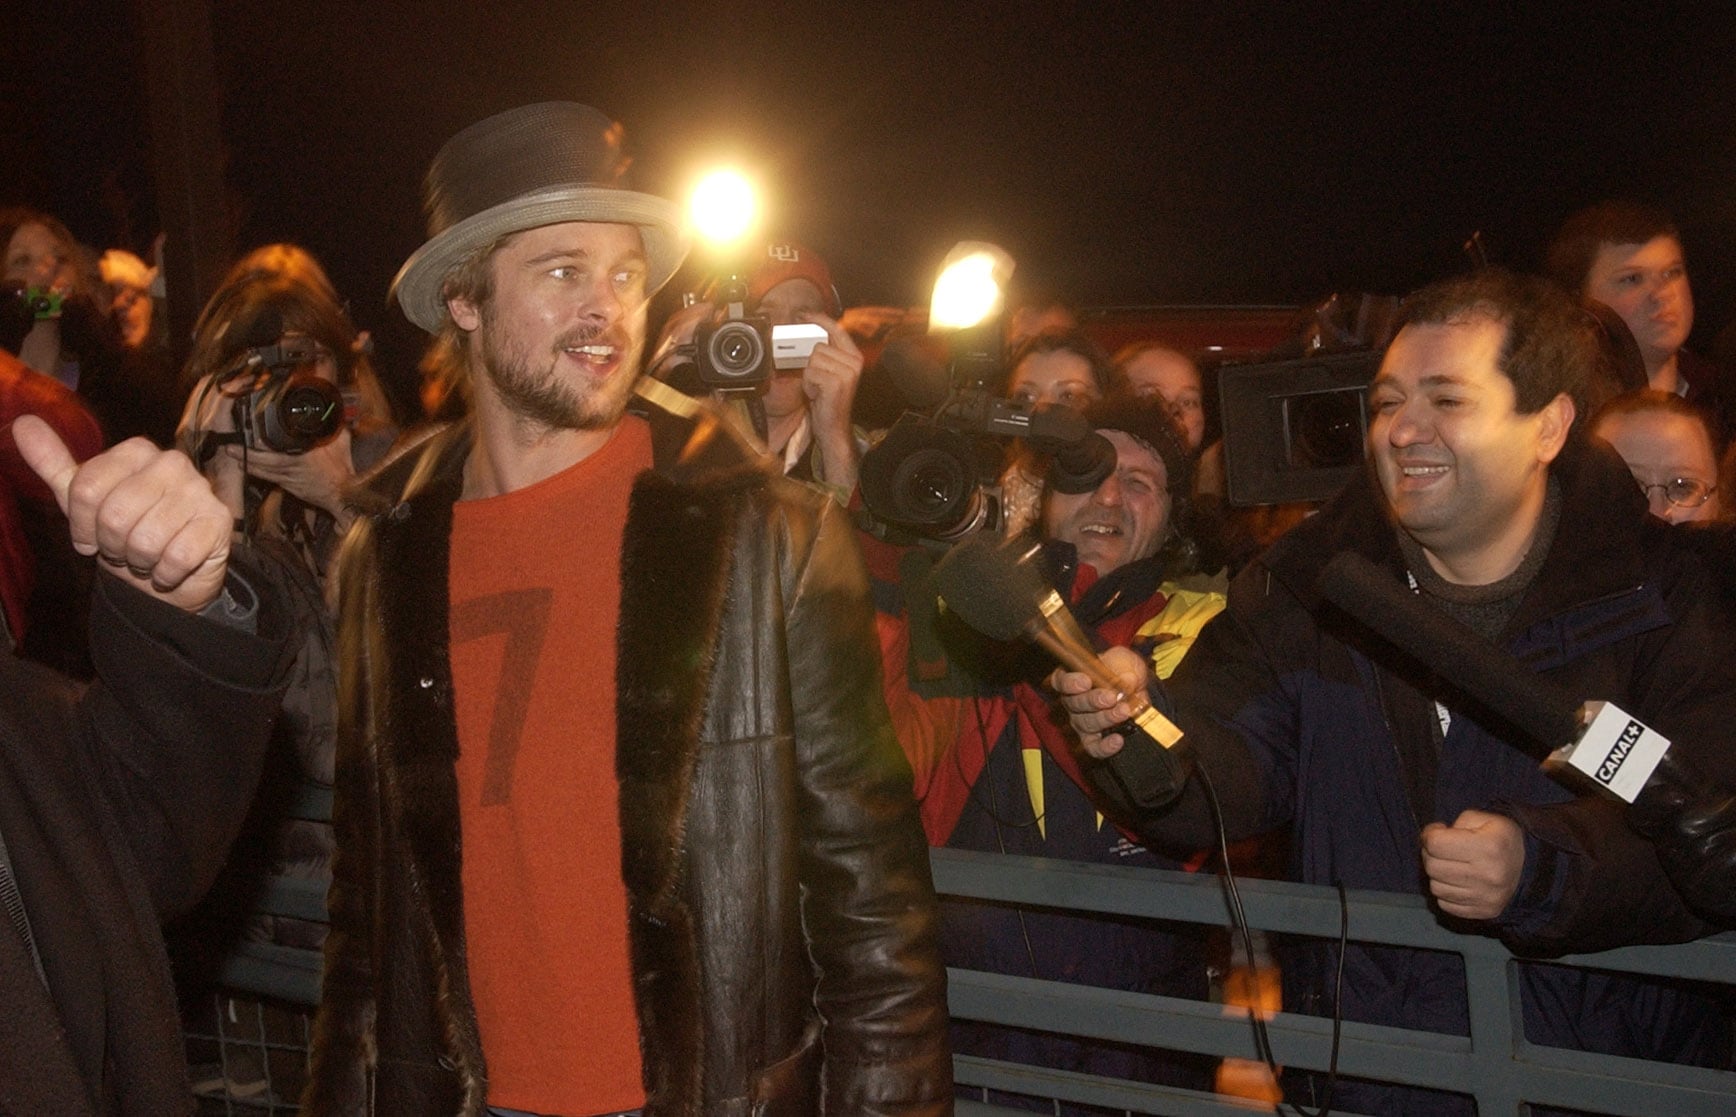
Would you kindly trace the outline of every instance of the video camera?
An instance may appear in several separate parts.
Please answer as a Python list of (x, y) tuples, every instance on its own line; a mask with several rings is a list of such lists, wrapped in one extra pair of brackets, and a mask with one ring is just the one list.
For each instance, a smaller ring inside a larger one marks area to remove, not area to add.
[(773, 326), (765, 315), (746, 313), (747, 288), (740, 275), (731, 275), (720, 284), (718, 301), (721, 305), (720, 315), (698, 326), (693, 345), (693, 361), (698, 382), (706, 389), (727, 392), (751, 392), (767, 384), (776, 370), (802, 369), (807, 365), (814, 348), (828, 338), (824, 327), (806, 323)]
[(234, 397), (233, 412), (238, 441), (247, 448), (294, 454), (304, 453), (334, 438), (345, 423), (345, 402), (336, 385), (316, 372), (322, 352), (311, 339), (297, 339), (277, 345), (252, 348), (244, 352), (232, 367), (215, 379), (214, 389), (244, 378), (252, 378), (251, 388)]
[(1335, 495), (1364, 464), (1368, 425), (1367, 390), (1396, 327), (1400, 300), (1389, 296), (1334, 294), (1308, 312), (1298, 338), (1260, 364), (1223, 366), (1218, 373), (1227, 501), (1234, 506), (1322, 501)]
[[(1116, 468), (1114, 447), (1070, 407), (1022, 405), (996, 396), (989, 386), (1001, 380), (1000, 330), (998, 321), (960, 331), (952, 338), (950, 363), (945, 369), (913, 344), (890, 343), (882, 361), (904, 367), (888, 371), (903, 384), (906, 397), (919, 407), (931, 405), (936, 394), (941, 397), (931, 412), (908, 411), (862, 459), (860, 473), (862, 499), (870, 518), (910, 536), (950, 543), (980, 529), (997, 529), (1005, 522), (1000, 482), (1008, 460), (1007, 443), (1017, 438), (1049, 458), (1047, 485), (1063, 493), (1091, 492)], [(942, 376), (946, 378), (938, 393), (921, 386)]]
[(1225, 476), (1228, 502), (1236, 506), (1327, 500), (1338, 492), (1363, 464), (1368, 423), (1367, 389), (1382, 357), (1378, 351), (1301, 358), (1255, 365), (1227, 365), (1219, 370), (1218, 385), (1224, 435)]

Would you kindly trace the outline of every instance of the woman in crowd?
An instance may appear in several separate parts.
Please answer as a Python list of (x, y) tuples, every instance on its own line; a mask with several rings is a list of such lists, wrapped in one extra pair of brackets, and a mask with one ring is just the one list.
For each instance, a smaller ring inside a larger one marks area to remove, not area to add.
[(0, 343), (30, 367), (56, 379), (79, 394), (97, 416), (110, 444), (138, 435), (163, 445), (172, 433), (174, 417), (173, 391), (145, 365), (130, 360), (109, 312), (110, 298), (100, 279), (95, 262), (62, 222), (46, 213), (22, 207), (0, 208), (0, 262), (8, 303)]

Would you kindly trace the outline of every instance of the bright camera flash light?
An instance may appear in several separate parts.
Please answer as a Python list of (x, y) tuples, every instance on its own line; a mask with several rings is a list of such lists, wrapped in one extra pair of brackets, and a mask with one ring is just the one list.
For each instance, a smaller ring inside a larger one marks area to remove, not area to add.
[(751, 227), (757, 214), (757, 203), (753, 187), (744, 175), (732, 169), (719, 169), (704, 176), (694, 188), (690, 202), (690, 214), (695, 228), (701, 237), (715, 244), (727, 244), (742, 238)]
[(1011, 257), (998, 246), (984, 242), (967, 242), (956, 245), (949, 253), (934, 287), (930, 313), (930, 329), (962, 329), (976, 325), (998, 311), (1001, 301), (1002, 287), (1010, 277), (1014, 266)]

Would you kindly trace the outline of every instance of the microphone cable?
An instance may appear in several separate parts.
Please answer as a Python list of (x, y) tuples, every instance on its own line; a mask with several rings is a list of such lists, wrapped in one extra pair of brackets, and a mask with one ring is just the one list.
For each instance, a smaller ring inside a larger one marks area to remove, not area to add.
[[(1230, 911), (1233, 933), (1240, 936), (1257, 990), (1259, 971), (1251, 931), (1230, 861), (1229, 845), (1220, 802), (1206, 766), (1197, 762), (1193, 769), (1199, 776), (1208, 802), (1217, 838), (1222, 873), (1220, 878)], [(1335, 881), (1340, 910), (1339, 948), (1333, 990), (1332, 1035), (1328, 1073), (1319, 1109), (1311, 1110), (1295, 1102), (1281, 1099), (1276, 1108), (1281, 1113), (1287, 1108), (1303, 1117), (1329, 1117), (1338, 1071), (1342, 1017), (1342, 987), (1345, 953), (1348, 940), (1348, 906), (1346, 890), (1341, 881)], [(1264, 1015), (1258, 1006), (1250, 1006), (1250, 1017), (1253, 1027), (1257, 1052), (1282, 1093), (1280, 1073), (1272, 1048)]]

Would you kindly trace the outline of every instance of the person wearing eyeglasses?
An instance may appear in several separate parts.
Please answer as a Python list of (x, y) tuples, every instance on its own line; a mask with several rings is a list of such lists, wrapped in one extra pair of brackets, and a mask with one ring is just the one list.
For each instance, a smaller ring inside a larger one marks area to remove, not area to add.
[(1647, 498), (1652, 515), (1671, 523), (1719, 521), (1726, 518), (1724, 496), (1718, 483), (1720, 451), (1713, 433), (1713, 422), (1706, 412), (1673, 393), (1653, 389), (1623, 394), (1605, 404), (1593, 418), (1592, 432), (1612, 445), (1628, 466)]

